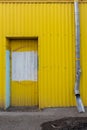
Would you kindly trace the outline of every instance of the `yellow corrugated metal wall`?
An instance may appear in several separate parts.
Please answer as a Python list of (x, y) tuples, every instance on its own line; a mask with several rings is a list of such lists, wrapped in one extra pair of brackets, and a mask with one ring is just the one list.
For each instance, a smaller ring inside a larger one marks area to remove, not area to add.
[(86, 27), (87, 19), (87, 12), (86, 14), (87, 10), (87, 3), (83, 3), (85, 4), (80, 4), (80, 27), (81, 33), (80, 31), (81, 41), (81, 50), (80, 48), (81, 52), (81, 65), (82, 71), (81, 82), (80, 86), (81, 90), (81, 93), (84, 105), (87, 106), (87, 95), (86, 97), (87, 87), (86, 89), (87, 83), (86, 79), (87, 73), (87, 50), (86, 52), (87, 44), (87, 25)]
[[(0, 60), (3, 62), (0, 62), (0, 106), (4, 107), (5, 103), (5, 88), (6, 84), (5, 79), (5, 75), (6, 69), (5, 71), (6, 61), (5, 54), (7, 41), (6, 37), (9, 37), (9, 39), (13, 37), (38, 37), (38, 45), (39, 65), (39, 75), (38, 79), (39, 95), (39, 107), (42, 108), (46, 107), (65, 106), (74, 106), (75, 104), (75, 98), (73, 88), (74, 88), (75, 80), (75, 31), (74, 26), (75, 28), (74, 21), (74, 7), (73, 3), (27, 3), (29, 2), (23, 3), (15, 3), (17, 2), (12, 3), (6, 2), (8, 3), (0, 3), (0, 56)], [(81, 34), (81, 65), (82, 69), (81, 84), (81, 94), (84, 104), (87, 105), (86, 90), (86, 83), (87, 85), (86, 77), (87, 71), (86, 62), (87, 56), (86, 45), (87, 40), (86, 38), (87, 28), (86, 24), (87, 20), (86, 14), (87, 16), (87, 3), (80, 3), (80, 12)]]

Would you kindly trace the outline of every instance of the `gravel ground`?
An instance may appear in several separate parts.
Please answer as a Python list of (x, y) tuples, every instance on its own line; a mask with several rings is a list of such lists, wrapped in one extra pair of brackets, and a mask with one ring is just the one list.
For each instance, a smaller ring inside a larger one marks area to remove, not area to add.
[[(78, 113), (78, 112), (76, 108), (47, 108), (49, 109), (45, 109), (41, 111), (27, 112), (20, 112), (22, 111), (18, 112), (19, 111), (15, 112), (5, 112), (1, 111), (0, 114), (0, 130), (41, 130), (41, 124), (48, 121), (58, 120), (59, 119), (69, 117), (87, 117), (87, 112), (84, 113)], [(87, 107), (86, 110), (87, 111)]]

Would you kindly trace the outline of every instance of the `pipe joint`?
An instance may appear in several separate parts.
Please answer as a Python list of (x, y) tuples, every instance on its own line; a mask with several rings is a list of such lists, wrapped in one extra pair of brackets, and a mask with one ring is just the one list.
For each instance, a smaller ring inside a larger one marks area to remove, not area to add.
[(77, 89), (75, 89), (75, 96), (80, 95), (80, 91)]

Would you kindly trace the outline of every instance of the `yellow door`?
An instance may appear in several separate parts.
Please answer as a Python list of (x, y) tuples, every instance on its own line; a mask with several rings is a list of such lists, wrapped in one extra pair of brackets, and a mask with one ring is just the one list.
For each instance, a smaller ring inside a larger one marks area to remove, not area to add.
[(37, 78), (37, 40), (11, 40), (11, 106), (34, 106), (38, 105), (38, 95)]

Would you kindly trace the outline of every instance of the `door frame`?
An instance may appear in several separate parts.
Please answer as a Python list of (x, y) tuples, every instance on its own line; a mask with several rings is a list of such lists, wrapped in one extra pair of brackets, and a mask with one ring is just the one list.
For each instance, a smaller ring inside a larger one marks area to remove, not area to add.
[(6, 98), (5, 109), (7, 109), (10, 105), (10, 51), (8, 50), (6, 50)]
[[(8, 66), (7, 59), (7, 53), (6, 56), (6, 81), (5, 94), (5, 109), (9, 108), (10, 106), (10, 97), (11, 99), (10, 95), (10, 91), (11, 87), (10, 89), (11, 85), (10, 87), (11, 75), (10, 73), (11, 69), (10, 71), (11, 67), (11, 59), (10, 61), (11, 50), (7, 50), (7, 45), (8, 43), (10, 47), (10, 41), (13, 40), (37, 40), (37, 44), (38, 42), (38, 36), (34, 37), (36, 36), (30, 36), (32, 37), (26, 36), (23, 37), (22, 35), (22, 37), (20, 36), (21, 37), (17, 36), (12, 37), (14, 36), (6, 36), (6, 51), (9, 51), (9, 58), (10, 62), (8, 63), (10, 63)], [(38, 49), (38, 44), (37, 47), (37, 60), (38, 58), (37, 63), (37, 77), (39, 77), (38, 74), (39, 76), (39, 62)], [(38, 107), (39, 105), (39, 86), (36, 87), (38, 87)], [(9, 79), (8, 79), (8, 75), (7, 70), (9, 70), (9, 75), (10, 75)], [(9, 84), (7, 84), (7, 80), (8, 80), (10, 81), (8, 82)], [(8, 100), (7, 101), (8, 94), (9, 96)], [(38, 85), (38, 80), (37, 81), (37, 85)], [(38, 79), (40, 78), (36, 78)]]

